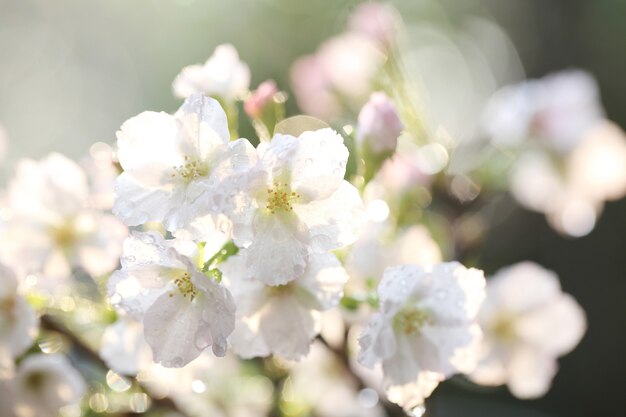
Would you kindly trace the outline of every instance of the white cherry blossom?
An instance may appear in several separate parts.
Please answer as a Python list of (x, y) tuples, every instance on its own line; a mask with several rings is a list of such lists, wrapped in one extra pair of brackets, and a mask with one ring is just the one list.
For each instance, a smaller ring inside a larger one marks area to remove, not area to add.
[(222, 356), (226, 353), (227, 338), (234, 328), (235, 306), (228, 290), (201, 272), (202, 263), (215, 252), (207, 251), (201, 259), (197, 245), (191, 241), (182, 239), (165, 240), (160, 234), (153, 232), (136, 232), (124, 242), (124, 253), (121, 259), (122, 267), (111, 276), (108, 289), (111, 302), (143, 322), (145, 339), (152, 349), (154, 361), (168, 367), (182, 367), (200, 355), (205, 348), (211, 346), (215, 355)]
[(418, 405), (432, 392), (437, 382), (459, 372), (470, 372), (475, 364), (474, 351), (480, 336), (480, 330), (474, 319), (484, 296), (485, 281), (482, 271), (466, 268), (457, 262), (450, 262), (428, 267), (408, 265), (387, 268), (378, 289), (381, 310), (371, 318), (359, 339), (360, 347), (359, 362), (369, 368), (381, 362), (385, 378), (385, 386), (392, 399), (405, 407)]
[(356, 240), (365, 219), (363, 204), (356, 188), (343, 179), (348, 153), (341, 136), (331, 129), (303, 132), (299, 137), (278, 134), (268, 143), (263, 143), (258, 146), (259, 162), (252, 171), (244, 195), (244, 201), (232, 215), (234, 242), (242, 248), (247, 264), (249, 276), (253, 276), (268, 285), (283, 285), (303, 274), (308, 263), (309, 251), (324, 252), (349, 245)]
[(13, 371), (13, 367), (14, 359), (24, 353), (33, 342), (38, 330), (38, 320), (34, 310), (30, 306), (18, 293), (18, 282), (12, 270), (1, 264), (0, 265), (0, 378), (11, 375)]
[(584, 312), (572, 296), (562, 293), (557, 275), (532, 262), (522, 262), (500, 270), (488, 281), (487, 296), (478, 316), (484, 335), (481, 345), (478, 366), (469, 376), (474, 382), (485, 385), (498, 385), (507, 384), (512, 393), (519, 398), (534, 398), (542, 396), (548, 391), (551, 381), (557, 370), (557, 358), (569, 352), (578, 344), (586, 330), (586, 321)]
[(135, 375), (142, 370), (149, 368), (153, 363), (151, 350), (143, 335), (143, 324), (124, 314), (117, 322), (107, 327), (102, 337), (99, 353), (109, 368), (122, 375)]
[(8, 399), (12, 402), (14, 417), (56, 417), (61, 407), (78, 403), (87, 390), (86, 384), (83, 378), (64, 356), (57, 354), (46, 355), (42, 354), (35, 354), (27, 357), (20, 363), (14, 379), (10, 380), (4, 388), (9, 392)]
[(119, 161), (124, 171), (117, 180), (116, 189), (117, 198), (112, 211), (128, 225), (132, 226), (151, 221), (162, 222), (167, 230), (174, 231), (184, 228), (196, 229), (198, 219), (206, 219), (210, 224), (209, 229), (200, 227), (199, 231), (210, 230), (215, 216), (223, 210), (227, 193), (235, 187), (230, 181), (237, 181), (235, 174), (247, 171), (250, 158), (254, 158), (254, 150), (247, 140), (242, 139), (229, 143), (229, 134), (226, 115), (217, 101), (199, 94), (188, 97), (175, 115), (148, 111), (131, 118), (122, 125), (117, 135)]
[(407, 264), (432, 265), (442, 262), (441, 250), (430, 234), (427, 228), (422, 225), (414, 225), (397, 233), (390, 232), (390, 223), (377, 223), (369, 222), (366, 231), (352, 247), (346, 262), (346, 266), (351, 276), (361, 281), (371, 277), (377, 282), (382, 278), (385, 268), (390, 266)]
[(184, 68), (174, 81), (172, 86), (175, 95), (180, 98), (186, 98), (195, 93), (202, 93), (220, 98), (227, 102), (231, 102), (242, 97), (248, 92), (250, 81), (250, 69), (245, 63), (241, 61), (235, 48), (228, 43), (217, 46), (212, 56), (203, 64), (191, 65)]
[(109, 273), (117, 266), (121, 249), (121, 243), (127, 233), (126, 228), (114, 216), (104, 213), (90, 205), (90, 192), (84, 171), (74, 162), (62, 155), (53, 153), (40, 161), (24, 160), (19, 162), (16, 174), (9, 184), (8, 195), (9, 218), (0, 234), (4, 242), (0, 247), (0, 257), (17, 271), (24, 274), (31, 273), (44, 275), (37, 284), (40, 288), (54, 289), (53, 278), (64, 278), (70, 276), (72, 267), (83, 267), (91, 276), (99, 276)]
[(541, 79), (528, 81), (515, 85), (506, 87), (497, 92), (488, 104), (484, 116), (484, 122), (487, 133), (491, 135), (497, 143), (505, 145), (518, 145), (529, 139), (536, 138), (556, 151), (566, 153), (576, 147), (584, 132), (603, 118), (604, 112), (600, 101), (599, 90), (595, 79), (589, 74), (580, 70), (570, 70), (551, 74)]
[(341, 298), (343, 287), (348, 278), (347, 274), (335, 256), (329, 253), (319, 254), (311, 253), (303, 274), (295, 278), (285, 285), (269, 286), (257, 279), (249, 278), (248, 263), (247, 257), (252, 255), (243, 252), (228, 259), (221, 267), (226, 285), (232, 293), (237, 305), (237, 321), (235, 330), (230, 338), (230, 342), (235, 353), (244, 358), (263, 356), (274, 354), (286, 359), (296, 360), (306, 355), (314, 338), (320, 331), (320, 312), (336, 306)]

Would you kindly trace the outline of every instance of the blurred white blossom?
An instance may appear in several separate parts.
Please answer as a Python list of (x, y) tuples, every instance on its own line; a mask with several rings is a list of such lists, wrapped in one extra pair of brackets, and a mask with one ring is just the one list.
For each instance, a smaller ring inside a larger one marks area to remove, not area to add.
[(172, 86), (175, 95), (180, 98), (186, 98), (196, 93), (201, 93), (221, 99), (228, 103), (243, 97), (248, 92), (250, 81), (250, 69), (245, 63), (241, 61), (235, 48), (228, 43), (217, 46), (212, 56), (203, 64), (192, 65), (185, 67), (175, 79)]
[(18, 282), (13, 271), (0, 263), (0, 379), (8, 376), (12, 376), (13, 370), (14, 360), (22, 354), (31, 346), (38, 331), (38, 319), (34, 310), (18, 292)]
[(581, 70), (570, 70), (552, 74), (541, 79), (526, 81), (516, 85), (505, 87), (497, 92), (487, 105), (483, 119), (486, 131), (500, 145), (518, 145), (526, 140), (533, 139), (543, 141), (546, 145), (559, 152), (564, 153), (574, 149), (585, 132), (604, 117), (604, 112), (600, 100), (597, 83), (591, 75)]
[(78, 403), (87, 390), (86, 384), (83, 378), (64, 356), (57, 354), (46, 355), (42, 354), (35, 354), (27, 357), (20, 363), (14, 379), (10, 380), (3, 389), (7, 391), (7, 398), (12, 404), (15, 417), (57, 417), (60, 408), (69, 405)]
[(109, 368), (122, 375), (136, 375), (141, 370), (147, 369), (153, 363), (151, 350), (143, 335), (143, 327), (142, 323), (126, 315), (122, 315), (115, 323), (107, 327), (102, 337), (99, 353)]
[(421, 267), (417, 265), (405, 265), (387, 268), (378, 289), (381, 310), (371, 318), (359, 339), (360, 347), (359, 362), (368, 367), (382, 363), (387, 391), (391, 399), (404, 407), (411, 407), (421, 404), (437, 385), (436, 383), (456, 373), (472, 371), (475, 364), (475, 349), (480, 337), (480, 330), (475, 320), (478, 309), (485, 296), (483, 271), (466, 268), (457, 262), (450, 262), (428, 267)]
[(94, 277), (109, 273), (117, 266), (121, 249), (121, 243), (127, 233), (126, 228), (114, 217), (90, 206), (90, 192), (84, 171), (74, 162), (59, 154), (52, 154), (39, 161), (26, 159), (19, 162), (15, 176), (9, 183), (8, 198), (9, 218), (0, 233), (4, 242), (0, 249), (0, 255), (5, 262), (21, 273), (43, 274), (36, 286), (53, 291), (58, 290), (54, 278), (64, 278), (70, 276), (72, 267), (81, 267)]
[(369, 222), (365, 233), (355, 243), (351, 248), (349, 255), (346, 261), (346, 267), (350, 273), (351, 277), (359, 281), (363, 281), (368, 278), (373, 278), (377, 283), (381, 280), (385, 269), (391, 266), (409, 264), (415, 264), (425, 266), (437, 264), (442, 261), (441, 250), (431, 236), (428, 230), (422, 225), (415, 225), (396, 233), (390, 233), (389, 223), (373, 223)]
[(348, 279), (347, 274), (335, 256), (329, 253), (319, 254), (311, 253), (303, 274), (293, 278), (286, 285), (269, 286), (254, 277), (250, 278), (250, 273), (254, 274), (255, 270), (247, 271), (249, 254), (242, 253), (228, 259), (221, 267), (226, 285), (233, 295), (237, 308), (237, 317), (236, 328), (229, 340), (234, 351), (240, 356), (246, 358), (274, 354), (286, 359), (296, 360), (306, 355), (315, 336), (319, 333), (321, 324), (319, 312), (337, 306), (342, 295), (344, 285)]
[(500, 270), (488, 282), (486, 299), (478, 315), (484, 336), (479, 353), (480, 357), (477, 368), (469, 377), (477, 383), (485, 385), (498, 385), (507, 384), (512, 393), (519, 398), (537, 398), (546, 393), (557, 370), (557, 358), (569, 352), (578, 344), (586, 330), (586, 321), (584, 312), (572, 296), (562, 293), (557, 275), (532, 262), (523, 262)]
[[(226, 340), (234, 328), (235, 308), (232, 297), (227, 289), (200, 271), (206, 258), (201, 258), (196, 243), (182, 239), (165, 240), (160, 234), (153, 232), (136, 232), (125, 240), (121, 269), (114, 272), (109, 281), (108, 288), (110, 301), (143, 322), (145, 339), (152, 349), (154, 361), (168, 367), (182, 367), (200, 355), (205, 348), (211, 346), (215, 355), (224, 356), (227, 345)], [(214, 255), (207, 252), (204, 257)]]

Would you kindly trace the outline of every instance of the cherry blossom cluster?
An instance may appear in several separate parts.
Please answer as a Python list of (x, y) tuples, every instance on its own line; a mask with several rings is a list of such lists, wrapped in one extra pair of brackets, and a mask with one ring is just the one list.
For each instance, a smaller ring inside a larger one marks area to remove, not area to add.
[[(477, 99), (484, 120), (460, 134), (453, 119), (434, 104), (429, 112), (419, 103), (427, 95), (409, 73), (410, 59), (435, 46), (406, 47), (400, 14), (388, 4), (364, 3), (351, 14), (347, 31), (323, 43), (317, 51), (296, 61), (291, 70), (292, 88), (304, 116), (285, 118), (287, 94), (271, 79), (250, 91), (251, 70), (231, 44), (219, 45), (205, 63), (184, 67), (171, 84), (174, 95), (184, 101), (174, 113), (145, 111), (122, 123), (115, 144), (95, 143), (89, 160), (81, 165), (58, 153), (19, 161), (0, 203), (0, 414), (12, 417), (49, 416), (72, 409), (88, 392), (76, 350), (49, 347), (66, 326), (89, 336), (66, 337), (106, 368), (107, 384), (116, 392), (134, 391), (143, 398), (169, 396), (178, 410), (191, 416), (265, 415), (296, 397), (305, 405), (301, 414), (337, 417), (352, 415), (383, 416), (396, 404), (412, 416), (420, 416), (426, 400), (441, 382), (461, 373), (469, 384), (506, 385), (520, 399), (545, 395), (557, 370), (557, 358), (574, 349), (586, 331), (586, 315), (574, 298), (563, 292), (557, 274), (529, 261), (512, 264), (487, 277), (467, 253), (483, 240), (488, 220), (462, 204), (480, 201), (481, 191), (506, 187), (523, 206), (545, 213), (552, 225), (567, 235), (583, 235), (592, 229), (605, 201), (626, 195), (626, 140), (620, 128), (605, 119), (595, 82), (586, 72), (567, 72), (504, 88)], [(504, 148), (515, 156), (505, 175), (495, 169), (490, 159)], [(95, 412), (121, 411), (104, 404), (96, 383), (87, 402)], [(480, 147), (488, 156), (478, 165), (470, 148)], [(256, 135), (239, 136), (241, 116)], [(0, 126), (0, 158), (4, 152), (5, 137)]]

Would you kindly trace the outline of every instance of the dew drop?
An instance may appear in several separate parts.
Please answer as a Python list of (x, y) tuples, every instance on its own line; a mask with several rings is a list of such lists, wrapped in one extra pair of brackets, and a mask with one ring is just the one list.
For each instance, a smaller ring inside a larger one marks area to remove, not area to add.
[(444, 299), (446, 297), (447, 293), (444, 289), (438, 289), (435, 293), (436, 297), (440, 299)]

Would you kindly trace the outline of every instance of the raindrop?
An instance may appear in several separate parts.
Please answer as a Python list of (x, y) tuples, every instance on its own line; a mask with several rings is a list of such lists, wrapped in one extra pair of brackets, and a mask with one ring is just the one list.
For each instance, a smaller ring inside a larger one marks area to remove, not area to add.
[(425, 414), (426, 410), (426, 409), (424, 405), (419, 405), (407, 411), (407, 415), (411, 417), (421, 417)]
[(155, 239), (153, 235), (149, 234), (145, 234), (141, 236), (141, 241), (144, 243), (149, 244), (153, 244), (155, 241)]
[(435, 293), (436, 297), (440, 299), (444, 299), (445, 298), (447, 294), (446, 290), (442, 289), (438, 289)]
[(113, 390), (117, 392), (122, 392), (126, 391), (131, 387), (131, 383), (125, 378), (119, 375), (113, 371), (109, 370), (106, 375), (106, 381), (108, 386)]
[(145, 412), (151, 406), (150, 399), (145, 393), (136, 393), (131, 396), (130, 401), (130, 407), (133, 412), (137, 413), (141, 413)]

